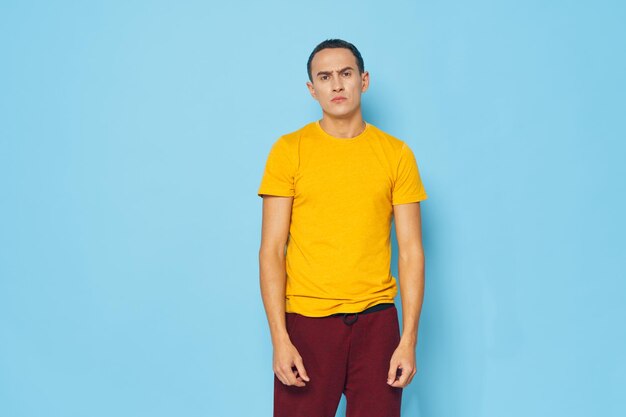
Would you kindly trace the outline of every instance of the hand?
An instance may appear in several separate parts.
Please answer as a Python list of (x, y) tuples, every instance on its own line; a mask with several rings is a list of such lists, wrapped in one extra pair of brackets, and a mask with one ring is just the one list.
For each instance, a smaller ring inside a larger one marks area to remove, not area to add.
[(416, 366), (415, 353), (415, 349), (413, 346), (400, 344), (394, 352), (390, 361), (390, 365), (387, 382), (390, 386), (401, 388), (406, 387), (412, 380), (417, 371)]
[(273, 366), (274, 372), (280, 381), (285, 385), (303, 387), (306, 385), (304, 381), (310, 381), (310, 380), (304, 367), (302, 359), (294, 345), (289, 340), (274, 347), (274, 355)]

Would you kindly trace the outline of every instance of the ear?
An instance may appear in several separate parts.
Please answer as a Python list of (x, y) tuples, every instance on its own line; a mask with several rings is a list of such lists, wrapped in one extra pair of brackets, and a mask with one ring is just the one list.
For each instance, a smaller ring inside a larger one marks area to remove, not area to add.
[(369, 75), (368, 71), (364, 71), (363, 75), (362, 73), (361, 75), (362, 89), (361, 91), (362, 93), (366, 91), (369, 87)]
[(309, 91), (312, 97), (316, 100), (318, 100), (316, 94), (315, 89), (312, 83), (311, 82), (307, 82), (306, 84)]

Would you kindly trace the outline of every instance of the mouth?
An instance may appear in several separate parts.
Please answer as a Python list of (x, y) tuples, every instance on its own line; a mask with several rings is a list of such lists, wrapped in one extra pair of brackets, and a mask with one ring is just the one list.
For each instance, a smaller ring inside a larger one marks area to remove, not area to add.
[(348, 99), (346, 99), (346, 98), (342, 96), (339, 96), (334, 98), (330, 101), (337, 103), (342, 102)]

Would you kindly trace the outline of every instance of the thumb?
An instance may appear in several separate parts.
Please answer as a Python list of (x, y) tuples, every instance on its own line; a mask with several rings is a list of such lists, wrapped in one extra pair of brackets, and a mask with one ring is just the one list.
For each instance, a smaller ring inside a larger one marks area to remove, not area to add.
[(297, 358), (294, 362), (299, 374), (302, 378), (304, 380), (308, 382), (310, 379), (304, 367), (304, 366), (303, 362), (301, 358)]
[(398, 366), (398, 364), (394, 362), (391, 362), (390, 365), (388, 373), (387, 384), (392, 385), (396, 379), (396, 375)]

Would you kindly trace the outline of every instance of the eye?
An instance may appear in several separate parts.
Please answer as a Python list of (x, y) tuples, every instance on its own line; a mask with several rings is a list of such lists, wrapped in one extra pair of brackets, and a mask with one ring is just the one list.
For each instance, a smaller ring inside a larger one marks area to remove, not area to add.
[(321, 78), (320, 79), (324, 81), (328, 79), (328, 75), (323, 75), (319, 77)]
[(351, 71), (346, 71), (343, 73), (344, 77), (348, 77), (351, 76)]

